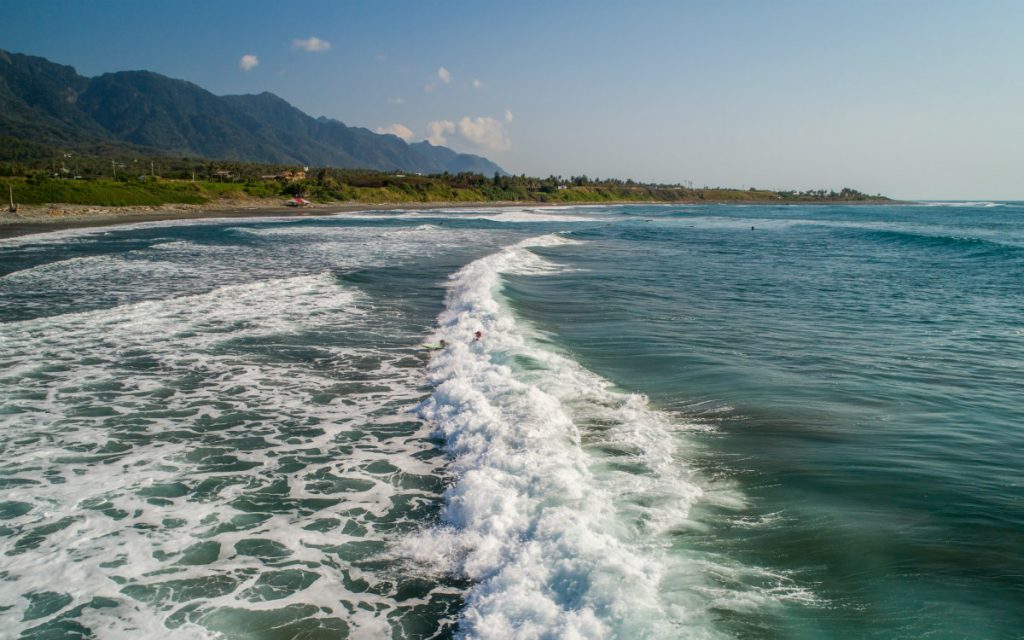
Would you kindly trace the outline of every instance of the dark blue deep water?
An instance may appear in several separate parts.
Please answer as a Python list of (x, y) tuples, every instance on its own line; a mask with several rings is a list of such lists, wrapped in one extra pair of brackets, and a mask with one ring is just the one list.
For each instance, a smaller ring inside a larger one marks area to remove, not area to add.
[[(1024, 204), (933, 203), (895, 206), (645, 206), (366, 214), (304, 219), (163, 223), (0, 240), (0, 608), (14, 623), (0, 637), (225, 637), (229, 638), (450, 637), (1020, 638), (1024, 627)], [(425, 353), (419, 344), (445, 338), (449, 348)]]

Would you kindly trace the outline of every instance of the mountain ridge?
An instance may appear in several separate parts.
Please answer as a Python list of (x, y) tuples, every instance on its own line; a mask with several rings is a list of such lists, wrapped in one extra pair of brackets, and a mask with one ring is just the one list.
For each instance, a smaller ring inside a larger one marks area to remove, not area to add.
[(78, 74), (72, 66), (55, 63), (45, 58), (0, 50), (0, 136), (61, 149), (94, 151), (98, 149), (194, 156), (212, 159), (425, 173), (464, 172), (508, 175), (499, 165), (482, 156), (462, 153), (426, 142), (408, 143), (394, 135), (378, 133), (328, 118), (310, 116), (272, 92), (218, 96), (194, 83), (145, 70), (110, 72), (89, 78)]

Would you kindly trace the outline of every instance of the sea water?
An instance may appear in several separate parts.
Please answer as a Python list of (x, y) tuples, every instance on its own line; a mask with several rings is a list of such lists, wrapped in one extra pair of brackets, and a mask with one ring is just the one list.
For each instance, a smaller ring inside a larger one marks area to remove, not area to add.
[[(1021, 637), (1024, 605), (1024, 205), (980, 202), (842, 206), (645, 206), (407, 211), (301, 218), (185, 221), (66, 231), (0, 242), (0, 637), (193, 638), (766, 638)], [(428, 352), (420, 344), (444, 339), (448, 347)]]

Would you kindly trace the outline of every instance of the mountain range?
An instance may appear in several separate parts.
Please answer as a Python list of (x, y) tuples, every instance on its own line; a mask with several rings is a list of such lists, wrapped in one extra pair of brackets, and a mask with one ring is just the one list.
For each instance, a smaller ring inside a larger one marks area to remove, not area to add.
[(486, 174), (505, 173), (500, 166), (481, 156), (460, 153), (425, 141), (409, 144), (398, 137), (349, 126), (335, 119), (311, 117), (272, 93), (218, 96), (194, 84), (148, 71), (121, 71), (90, 78), (79, 75), (73, 67), (54, 63), (44, 58), (0, 50), (0, 157), (5, 156), (2, 147), (36, 150), (57, 149), (106, 154), (129, 152), (269, 163), (416, 172), (425, 174), (471, 172)]

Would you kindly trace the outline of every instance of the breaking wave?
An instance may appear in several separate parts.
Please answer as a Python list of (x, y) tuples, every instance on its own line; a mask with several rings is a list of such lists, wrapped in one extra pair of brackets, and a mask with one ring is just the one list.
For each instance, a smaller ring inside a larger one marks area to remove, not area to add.
[[(476, 638), (530, 638), (691, 637), (716, 637), (709, 609), (743, 599), (741, 591), (717, 588), (703, 579), (710, 561), (672, 546), (675, 534), (698, 527), (689, 514), (698, 500), (740, 500), (737, 495), (707, 493), (687, 460), (687, 434), (705, 428), (652, 408), (643, 396), (624, 392), (556, 350), (542, 335), (517, 319), (500, 293), (502, 273), (541, 275), (558, 272), (561, 267), (535, 254), (529, 247), (550, 247), (575, 242), (556, 234), (526, 241), (474, 262), (452, 276), (447, 301), (435, 338), (449, 343), (431, 362), (428, 373), (437, 390), (417, 410), (445, 441), (454, 483), (446, 493), (441, 525), (406, 541), (404, 552), (419, 562), (472, 581), (459, 622), (460, 636)], [(740, 573), (743, 569), (719, 567), (720, 571)]]

